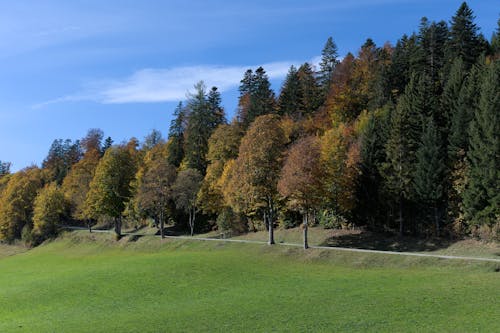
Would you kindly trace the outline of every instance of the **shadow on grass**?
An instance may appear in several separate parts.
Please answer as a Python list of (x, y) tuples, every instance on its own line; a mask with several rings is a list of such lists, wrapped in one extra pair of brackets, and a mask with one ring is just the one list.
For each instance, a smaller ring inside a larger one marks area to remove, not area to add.
[(335, 232), (333, 236), (327, 239), (320, 245), (326, 246), (352, 248), (356, 248), (374, 250), (405, 252), (418, 252), (433, 251), (449, 247), (454, 242), (450, 240), (437, 238), (427, 239), (422, 239), (410, 237), (408, 236), (400, 237), (390, 234), (375, 233), (370, 231), (341, 231)]

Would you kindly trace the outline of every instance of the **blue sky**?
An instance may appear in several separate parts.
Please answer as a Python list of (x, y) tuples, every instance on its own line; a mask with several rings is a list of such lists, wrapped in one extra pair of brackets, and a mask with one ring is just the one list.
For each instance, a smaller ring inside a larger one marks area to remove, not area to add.
[[(189, 1), (147, 0), (141, 1), (63, 0), (0, 1), (0, 160), (13, 162), (13, 171), (34, 163), (40, 164), (46, 155), (52, 140), (59, 138), (77, 139), (84, 136), (89, 128), (100, 128), (118, 143), (133, 136), (141, 139), (153, 129), (158, 129), (166, 136), (173, 109), (198, 80), (203, 79), (208, 86), (217, 85), (222, 91), (223, 103), (229, 116), (233, 115), (236, 107), (237, 87), (245, 69), (264, 65), (277, 91), (290, 65), (317, 59), (328, 36), (333, 36), (341, 56), (349, 51), (356, 52), (368, 36), (380, 45), (387, 41), (393, 43), (404, 33), (415, 31), (422, 15), (434, 20), (449, 20), (462, 1), (409, 0), (309, 1)], [(477, 18), (476, 22), (488, 39), (495, 28), (499, 13), (498, 0), (468, 1)]]

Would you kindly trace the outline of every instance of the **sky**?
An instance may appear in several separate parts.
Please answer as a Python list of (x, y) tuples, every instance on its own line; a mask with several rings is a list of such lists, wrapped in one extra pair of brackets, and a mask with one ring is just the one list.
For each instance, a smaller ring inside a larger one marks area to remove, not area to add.
[[(0, 160), (11, 162), (13, 172), (35, 163), (40, 166), (53, 140), (58, 138), (75, 140), (84, 137), (90, 128), (100, 128), (117, 143), (135, 137), (141, 140), (153, 129), (158, 129), (166, 137), (174, 108), (199, 81), (203, 80), (208, 87), (217, 86), (222, 93), (223, 104), (229, 119), (235, 114), (239, 83), (246, 69), (261, 66), (266, 70), (277, 93), (290, 65), (316, 61), (328, 37), (332, 36), (342, 56), (349, 52), (356, 53), (367, 38), (372, 38), (378, 46), (390, 41), (393, 45), (404, 33), (410, 34), (418, 29), (420, 18), (425, 16), (431, 20), (450, 20), (462, 1), (442, 0), (303, 0), (244, 1), (130, 0), (110, 1), (94, 0), (17, 0), (0, 2)], [(468, 1), (476, 16), (476, 22), (488, 40), (496, 27), (500, 11), (498, 0)]]

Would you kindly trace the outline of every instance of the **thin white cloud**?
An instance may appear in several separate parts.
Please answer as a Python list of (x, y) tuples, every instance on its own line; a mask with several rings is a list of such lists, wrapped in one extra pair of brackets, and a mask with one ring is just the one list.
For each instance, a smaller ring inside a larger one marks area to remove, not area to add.
[[(203, 80), (207, 87), (216, 86), (223, 92), (238, 86), (245, 71), (250, 68), (254, 69), (259, 66), (224, 66), (203, 65), (199, 66), (187, 66), (164, 69), (142, 69), (123, 79), (102, 81), (89, 84), (83, 91), (76, 94), (61, 97), (33, 105), (35, 109), (58, 103), (82, 101), (92, 101), (105, 104), (148, 103), (176, 101), (185, 99), (187, 93), (192, 89), (194, 84)], [(297, 62), (286, 61), (269, 63), (262, 65), (270, 79), (277, 79), (285, 77), (291, 65), (297, 65)]]

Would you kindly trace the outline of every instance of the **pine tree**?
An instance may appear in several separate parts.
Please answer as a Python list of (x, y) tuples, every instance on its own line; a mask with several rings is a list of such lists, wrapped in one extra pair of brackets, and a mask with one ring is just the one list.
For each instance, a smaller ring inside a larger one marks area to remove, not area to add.
[(52, 142), (49, 152), (42, 164), (42, 168), (48, 171), (52, 180), (56, 181), (58, 184), (62, 184), (63, 179), (67, 174), (72, 165), (78, 162), (82, 156), (82, 152), (80, 148), (80, 144), (78, 140), (74, 142), (68, 139), (67, 140), (57, 139)]
[(108, 149), (112, 147), (113, 143), (114, 143), (111, 137), (107, 136), (109, 137), (106, 138), (101, 151), (101, 156), (103, 156)]
[(368, 121), (361, 135), (360, 162), (360, 174), (357, 192), (358, 204), (357, 211), (357, 215), (361, 221), (365, 221), (371, 229), (375, 229), (375, 225), (379, 220), (385, 222), (382, 217), (384, 209), (387, 208), (387, 201), (383, 197), (382, 179), (381, 170), (386, 160), (385, 146), (387, 141), (387, 133), (393, 109), (393, 104), (387, 104), (383, 109), (377, 110), (369, 115)]
[(180, 101), (174, 112), (172, 121), (170, 125), (168, 139), (168, 162), (173, 165), (177, 167), (180, 165), (184, 157), (184, 138), (186, 123), (186, 111), (183, 105)]
[(222, 100), (221, 95), (217, 87), (213, 86), (210, 90), (207, 97), (208, 111), (210, 120), (209, 125), (210, 128), (213, 129), (217, 128), (220, 125), (227, 123), (225, 112), (221, 104)]
[(416, 154), (421, 136), (422, 130), (422, 119), (429, 116), (428, 101), (425, 93), (426, 89), (426, 80), (413, 74), (409, 83), (399, 100), (395, 110), (392, 115), (389, 137), (386, 146), (386, 162), (382, 168), (385, 185), (389, 193), (396, 197), (399, 206), (398, 210), (399, 232), (402, 236), (404, 229), (404, 203), (415, 198), (415, 191), (413, 185), (413, 172), (416, 161)]
[(275, 109), (275, 96), (273, 92), (267, 75), (265, 71), (262, 67), (258, 67), (255, 73), (250, 69), (246, 71), (239, 87), (240, 95), (238, 107), (238, 119), (242, 124), (245, 129), (259, 116), (274, 113)]
[(325, 97), (331, 85), (333, 74), (335, 68), (339, 62), (338, 57), (338, 50), (336, 45), (332, 37), (329, 37), (322, 51), (322, 55), (320, 65), (319, 63), (320, 68), (318, 74), (318, 82)]
[(497, 22), (497, 28), (495, 32), (493, 34), (491, 40), (491, 45), (492, 53), (494, 57), (494, 59), (500, 59), (500, 17)]
[(0, 178), (10, 173), (10, 169), (11, 163), (9, 162), (5, 162), (0, 160)]
[(500, 142), (499, 138), (500, 126), (499, 114), (500, 106), (500, 64), (496, 62), (489, 65), (482, 76), (479, 105), (474, 111), (474, 117), (471, 123), (469, 134), (469, 150), (467, 156), (470, 166), (467, 182), (463, 196), (464, 204), (467, 218), (473, 226), (485, 224), (491, 225), (498, 221), (500, 214), (500, 194), (498, 190), (500, 186)]
[(428, 19), (424, 17), (421, 21), (419, 33), (419, 43), (422, 49), (426, 66), (425, 65), (426, 72), (430, 77), (435, 89), (439, 89), (440, 81), (439, 75), (444, 64), (445, 48), (448, 36), (448, 28), (446, 22), (442, 21), (429, 23)]
[[(454, 103), (456, 108), (454, 111), (450, 110), (451, 114), (447, 114), (449, 118), (448, 153), (452, 163), (454, 161), (454, 157), (459, 151), (467, 152), (468, 148), (468, 129), (473, 116), (473, 110), (477, 109), (479, 101), (479, 96), (478, 92), (481, 88), (481, 78), (485, 67), (484, 58), (480, 59), (477, 64), (474, 65), (467, 75), (458, 95), (449, 96), (450, 100), (447, 104)], [(455, 75), (461, 75), (456, 73), (450, 72), (450, 80), (454, 79)], [(447, 90), (442, 96), (447, 99)], [(450, 85), (454, 84), (451, 81)]]
[(475, 17), (472, 11), (468, 6), (466, 2), (463, 2), (451, 20), (450, 34), (446, 48), (446, 57), (448, 66), (451, 66), (453, 60), (459, 57), (463, 59), (465, 68), (468, 69), (475, 63), (478, 56), (485, 51), (483, 43), (482, 43), (478, 34), (479, 29), (474, 22)]
[(463, 117), (460, 113), (463, 109), (460, 104), (460, 96), (463, 91), (466, 75), (464, 68), (463, 61), (458, 57), (453, 63), (450, 72), (449, 77), (444, 87), (440, 102), (440, 113), (444, 120), (444, 124), (441, 125), (443, 130), (443, 135), (447, 142), (450, 142), (448, 149), (452, 155), (459, 149), (464, 147), (458, 142), (454, 142), (451, 144), (450, 140), (455, 140), (457, 141), (462, 139), (466, 140), (464, 133), (465, 128), (463, 128), (461, 133), (454, 133), (454, 139), (448, 138), (452, 124), (452, 119), (456, 119)]
[(220, 95), (215, 86), (207, 96), (203, 82), (199, 82), (195, 87), (195, 93), (191, 94), (187, 102), (187, 123), (185, 133), (184, 156), (183, 162), (187, 168), (197, 169), (204, 176), (207, 164), (206, 156), (208, 151), (208, 141), (215, 128), (221, 124), (225, 123), (225, 119), (224, 112), (220, 104), (221, 100)]
[(302, 91), (299, 80), (298, 72), (296, 68), (292, 65), (283, 83), (282, 89), (278, 99), (278, 113), (281, 115), (295, 115), (298, 111), (303, 109), (302, 101), (303, 97)]
[(432, 118), (428, 118), (424, 126), (420, 146), (416, 153), (416, 161), (415, 172), (413, 181), (417, 200), (424, 205), (425, 210), (430, 206), (433, 210), (436, 236), (439, 236), (441, 227), (439, 212), (439, 207), (442, 203), (444, 190), (444, 175), (445, 167), (444, 160), (442, 156), (441, 141), (440, 134)]

